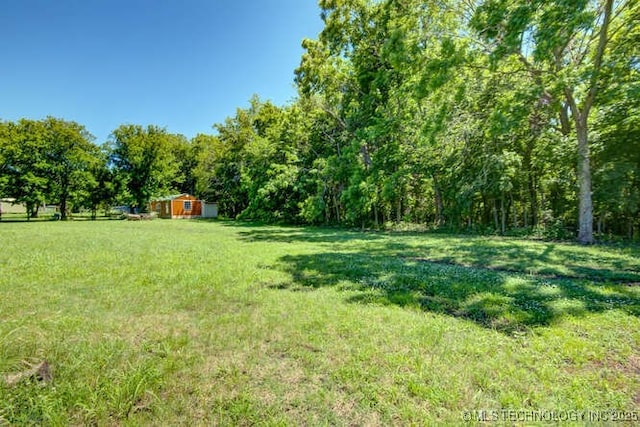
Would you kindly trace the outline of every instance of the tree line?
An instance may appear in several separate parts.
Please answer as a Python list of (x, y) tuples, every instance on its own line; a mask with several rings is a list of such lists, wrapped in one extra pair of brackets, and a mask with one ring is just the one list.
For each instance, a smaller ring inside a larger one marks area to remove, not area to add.
[(99, 210), (108, 210), (115, 205), (126, 205), (133, 209), (145, 211), (151, 197), (172, 192), (192, 192), (193, 186), (191, 170), (192, 154), (190, 141), (182, 135), (172, 134), (157, 126), (122, 125), (113, 131), (108, 141), (101, 145), (95, 144), (93, 136), (81, 125), (75, 122), (51, 117), (41, 120), (22, 119), (15, 122), (5, 121), (0, 123), (0, 196), (25, 204), (28, 218), (37, 217), (39, 208), (48, 203), (58, 205), (62, 219), (67, 219), (70, 210), (89, 209), (95, 219)]
[(224, 216), (275, 222), (342, 225), (379, 228), (395, 223), (413, 223), (448, 229), (503, 233), (542, 231), (554, 237), (576, 236), (581, 243), (592, 243), (596, 234), (638, 237), (640, 230), (640, 4), (631, 0), (438, 0), (320, 0), (325, 27), (315, 40), (303, 40), (304, 53), (295, 74), (300, 96), (293, 102), (281, 107), (254, 96), (246, 107), (216, 126), (212, 135), (200, 134), (190, 140), (155, 126), (122, 125), (101, 147), (92, 143), (92, 137), (81, 125), (52, 118), (1, 123), (0, 128), (0, 190), (2, 195), (24, 201), (33, 215), (43, 200), (56, 200), (64, 217), (68, 204), (93, 210), (121, 202), (144, 210), (150, 197), (183, 191), (217, 203)]

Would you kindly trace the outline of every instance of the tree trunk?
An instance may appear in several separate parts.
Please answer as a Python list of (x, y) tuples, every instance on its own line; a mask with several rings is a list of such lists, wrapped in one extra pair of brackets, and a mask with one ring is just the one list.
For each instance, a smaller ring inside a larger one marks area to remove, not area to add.
[(565, 87), (565, 97), (574, 120), (578, 142), (578, 172), (579, 194), (579, 219), (578, 241), (582, 244), (594, 244), (593, 229), (593, 213), (591, 176), (590, 165), (590, 152), (588, 138), (588, 119), (590, 111), (595, 101), (598, 90), (598, 79), (606, 47), (609, 40), (608, 32), (614, 0), (606, 0), (602, 10), (602, 21), (599, 33), (599, 40), (593, 60), (593, 68), (587, 92), (583, 100), (582, 108), (578, 108), (575, 98), (571, 89)]
[(534, 181), (535, 178), (530, 173), (528, 183), (529, 189), (529, 193), (531, 208), (531, 214), (532, 226), (536, 226), (538, 222), (538, 212), (539, 208), (538, 203), (538, 197)]
[(435, 221), (438, 228), (444, 226), (443, 207), (443, 203), (442, 194), (440, 190), (436, 176), (432, 174), (435, 199), (436, 217)]
[(61, 196), (59, 210), (60, 208), (60, 219), (63, 220), (67, 220), (67, 199), (66, 195), (62, 195), (64, 196)]
[(27, 202), (26, 204), (25, 202), (27, 213), (27, 220), (31, 220), (31, 218), (37, 218), (38, 216), (39, 203), (31, 203)]
[(490, 203), (490, 201), (485, 194), (481, 194), (482, 200), (482, 205), (481, 220), (480, 222), (484, 225), (490, 225), (492, 216), (492, 209), (493, 209)]
[(560, 108), (559, 115), (561, 125), (560, 130), (563, 136), (568, 136), (571, 131), (571, 127), (569, 117), (569, 106), (567, 103), (563, 103)]
[(500, 204), (501, 214), (501, 234), (504, 235), (506, 231), (506, 221), (507, 215), (504, 197), (504, 196), (505, 195), (501, 196)]
[(374, 202), (373, 207), (374, 213), (374, 217), (375, 229), (379, 229), (379, 218), (377, 206)]
[(590, 164), (590, 150), (588, 140), (588, 132), (586, 118), (580, 117), (575, 120), (578, 143), (578, 172), (579, 194), (579, 221), (578, 241), (582, 244), (590, 244), (594, 243), (593, 230), (593, 215), (592, 192)]

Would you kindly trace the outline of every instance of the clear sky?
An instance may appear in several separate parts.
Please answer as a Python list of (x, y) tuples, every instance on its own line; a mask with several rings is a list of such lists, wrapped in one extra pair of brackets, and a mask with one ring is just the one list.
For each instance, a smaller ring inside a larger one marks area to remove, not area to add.
[(250, 97), (255, 94), (278, 105), (286, 104), (296, 96), (293, 72), (299, 64), (302, 53), (301, 42), (303, 38), (316, 38), (323, 26), (316, 0), (2, 0), (0, 10), (0, 119), (13, 121), (23, 117), (37, 119), (50, 115), (82, 124), (102, 143), (119, 124), (159, 125), (174, 133), (181, 133), (190, 138), (199, 133), (213, 133), (212, 125), (234, 115), (237, 107), (247, 107)]

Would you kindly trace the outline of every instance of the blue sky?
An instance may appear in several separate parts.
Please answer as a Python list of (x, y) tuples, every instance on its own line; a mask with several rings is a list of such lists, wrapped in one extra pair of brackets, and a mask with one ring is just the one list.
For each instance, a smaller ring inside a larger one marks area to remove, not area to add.
[(125, 123), (159, 125), (174, 133), (181, 133), (190, 138), (198, 133), (213, 133), (212, 126), (235, 114), (236, 108), (248, 106), (248, 101), (254, 93), (279, 105), (287, 103), (296, 96), (293, 71), (298, 66), (302, 53), (301, 42), (303, 38), (316, 38), (322, 27), (317, 0), (2, 0), (0, 17), (0, 120), (16, 120), (23, 117), (38, 119), (49, 115), (82, 123), (95, 137), (98, 144), (103, 143), (114, 128)]

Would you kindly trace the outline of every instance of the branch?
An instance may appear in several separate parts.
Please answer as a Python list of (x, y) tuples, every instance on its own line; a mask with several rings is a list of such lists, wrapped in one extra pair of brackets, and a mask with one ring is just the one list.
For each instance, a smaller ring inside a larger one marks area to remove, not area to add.
[[(495, 74), (506, 76), (513, 75), (517, 75), (525, 73), (531, 73), (532, 71), (528, 69), (519, 69), (512, 71), (492, 70), (489, 66), (475, 65), (469, 63), (465, 63), (460, 67), (467, 69), (490, 71)], [(534, 72), (540, 73), (539, 69)]]
[(613, 4), (613, 0), (606, 0), (604, 8), (604, 14), (598, 44), (594, 61), (593, 72), (590, 81), (590, 87), (584, 102), (582, 114), (586, 117), (588, 114), (597, 94), (598, 86), (597, 82), (599, 76), (603, 58), (607, 44), (609, 40), (608, 35), (608, 28), (610, 23)]
[(348, 130), (348, 126), (347, 123), (332, 110), (324, 105), (320, 106), (324, 112), (328, 114), (340, 124), (344, 130)]
[[(615, 11), (610, 20), (612, 22), (616, 21), (617, 19), (629, 5), (629, 1), (624, 1), (619, 5), (618, 5)], [(618, 27), (613, 30), (609, 32), (609, 39), (611, 39), (622, 29), (627, 25), (627, 22), (623, 20)]]
[(571, 89), (567, 87), (564, 87), (563, 92), (564, 90), (565, 98), (569, 107), (574, 118), (574, 122), (576, 122), (580, 120), (581, 119), (581, 115)]
[(534, 67), (522, 53), (523, 52), (518, 52), (517, 56), (519, 61), (524, 65), (527, 70), (531, 75), (535, 82), (537, 84), (541, 87), (545, 87), (541, 77), (542, 71)]
[[(582, 64), (589, 53), (589, 47), (602, 35), (598, 32), (594, 31), (586, 31), (580, 43), (579, 53), (575, 63), (578, 64)], [(608, 22), (612, 23), (615, 22), (629, 5), (629, 0), (623, 0), (615, 9), (611, 11), (611, 15)], [(608, 32), (607, 41), (611, 40), (621, 29), (625, 28), (627, 23), (623, 20), (618, 27)], [(600, 15), (604, 13), (603, 8), (598, 8)], [(604, 7), (606, 7), (605, 3)]]

